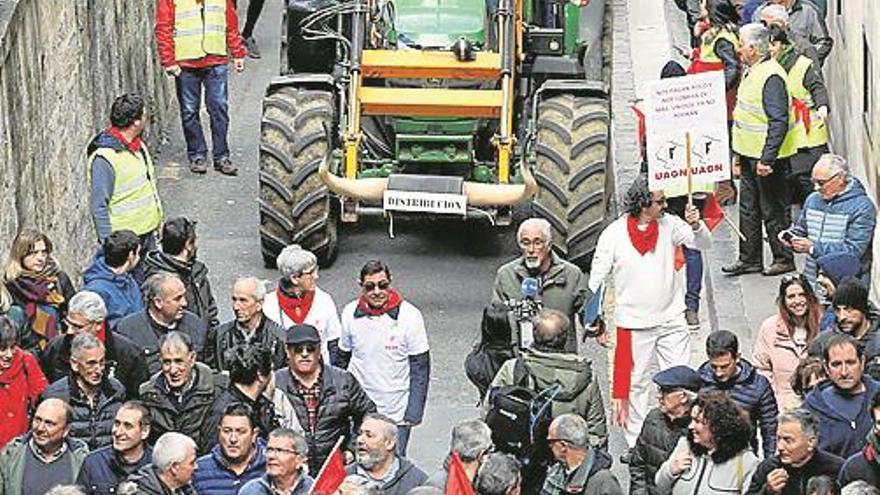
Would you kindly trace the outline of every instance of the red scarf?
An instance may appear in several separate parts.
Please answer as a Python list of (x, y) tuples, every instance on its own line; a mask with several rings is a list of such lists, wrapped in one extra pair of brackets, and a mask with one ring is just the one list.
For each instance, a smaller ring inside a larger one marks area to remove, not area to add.
[(129, 150), (133, 153), (139, 153), (141, 146), (141, 141), (140, 137), (135, 137), (132, 141), (128, 141), (124, 136), (119, 128), (110, 125), (107, 129), (108, 133), (115, 138)]
[(643, 231), (638, 228), (638, 219), (630, 215), (627, 219), (627, 229), (633, 247), (643, 256), (648, 252), (655, 249), (659, 234), (658, 222), (655, 219), (649, 222), (647, 228)]
[(276, 291), (281, 309), (296, 325), (303, 324), (309, 312), (314, 299), (315, 290), (305, 292), (300, 298), (287, 295), (279, 287)]
[(382, 308), (375, 309), (368, 304), (366, 298), (362, 295), (358, 300), (358, 309), (362, 312), (374, 317), (382, 315), (400, 306), (403, 301), (403, 299), (399, 293), (394, 289), (389, 289), (389, 296), (387, 302)]

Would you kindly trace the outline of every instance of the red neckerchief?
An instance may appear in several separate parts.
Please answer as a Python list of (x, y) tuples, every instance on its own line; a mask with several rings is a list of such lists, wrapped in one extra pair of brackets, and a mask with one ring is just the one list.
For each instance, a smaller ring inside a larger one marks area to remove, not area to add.
[(399, 307), (403, 301), (403, 297), (393, 288), (389, 290), (389, 296), (385, 305), (381, 308), (376, 309), (370, 306), (363, 295), (358, 300), (357, 309), (361, 312), (373, 317), (380, 316)]
[(97, 336), (98, 340), (103, 343), (106, 343), (106, 330), (105, 323), (101, 322), (96, 336)]
[(648, 252), (655, 249), (659, 234), (658, 222), (655, 219), (648, 223), (647, 229), (643, 231), (638, 228), (638, 219), (630, 215), (627, 219), (627, 229), (633, 247), (643, 256)]
[(315, 291), (307, 291), (299, 298), (287, 295), (279, 287), (276, 291), (281, 309), (296, 325), (303, 324), (309, 312), (314, 299)]
[(136, 137), (133, 141), (128, 141), (123, 135), (120, 129), (111, 125), (107, 129), (108, 133), (115, 138), (129, 150), (133, 153), (136, 153), (140, 152), (141, 145), (141, 141), (140, 137)]

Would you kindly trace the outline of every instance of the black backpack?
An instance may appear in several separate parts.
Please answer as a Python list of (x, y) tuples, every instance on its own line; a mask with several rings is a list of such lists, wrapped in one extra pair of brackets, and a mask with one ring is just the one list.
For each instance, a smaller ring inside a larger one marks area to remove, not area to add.
[(515, 353), (512, 346), (502, 347), (488, 345), (480, 343), (466, 356), (464, 364), (465, 372), (468, 379), (478, 388), (481, 402), (485, 396), (498, 371), (506, 361), (515, 357)]
[(489, 398), (490, 407), (485, 420), (492, 432), (492, 440), (498, 450), (515, 456), (522, 464), (524, 469), (535, 468), (539, 469), (549, 463), (550, 451), (547, 436), (552, 417), (552, 401), (561, 390), (561, 385), (555, 384), (543, 390), (535, 390), (526, 386), (528, 382), (528, 374), (522, 359), (518, 358), (514, 368), (514, 385), (500, 387), (491, 393)]

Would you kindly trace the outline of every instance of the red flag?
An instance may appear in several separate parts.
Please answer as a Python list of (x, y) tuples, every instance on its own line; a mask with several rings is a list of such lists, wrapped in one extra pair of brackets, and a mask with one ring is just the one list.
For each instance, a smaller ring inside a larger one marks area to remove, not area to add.
[(342, 483), (346, 476), (345, 463), (342, 455), (341, 448), (343, 437), (340, 437), (336, 445), (320, 470), (310, 493), (317, 495), (332, 495)]
[(797, 98), (792, 98), (792, 106), (794, 110), (795, 114), (797, 120), (803, 121), (807, 133), (809, 133), (811, 129), (811, 119), (810, 110), (808, 106), (801, 100)]
[(456, 452), (453, 452), (448, 470), (448, 477), (445, 489), (445, 495), (475, 495), (475, 492), (469, 479), (464, 469), (459, 456)]
[(709, 194), (705, 202), (703, 209), (703, 213), (704, 221), (709, 229), (710, 230), (714, 230), (723, 220), (725, 215), (723, 210), (717, 200), (716, 196), (713, 194)]

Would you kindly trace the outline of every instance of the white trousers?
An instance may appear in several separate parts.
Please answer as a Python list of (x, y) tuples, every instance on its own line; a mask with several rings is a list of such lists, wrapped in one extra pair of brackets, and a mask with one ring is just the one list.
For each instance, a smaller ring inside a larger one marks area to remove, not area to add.
[(683, 313), (680, 317), (660, 325), (631, 331), (633, 366), (631, 373), (631, 379), (627, 420), (625, 427), (625, 437), (629, 447), (634, 447), (645, 418), (654, 402), (654, 386), (652, 378), (656, 372), (678, 365), (689, 365), (691, 336)]

